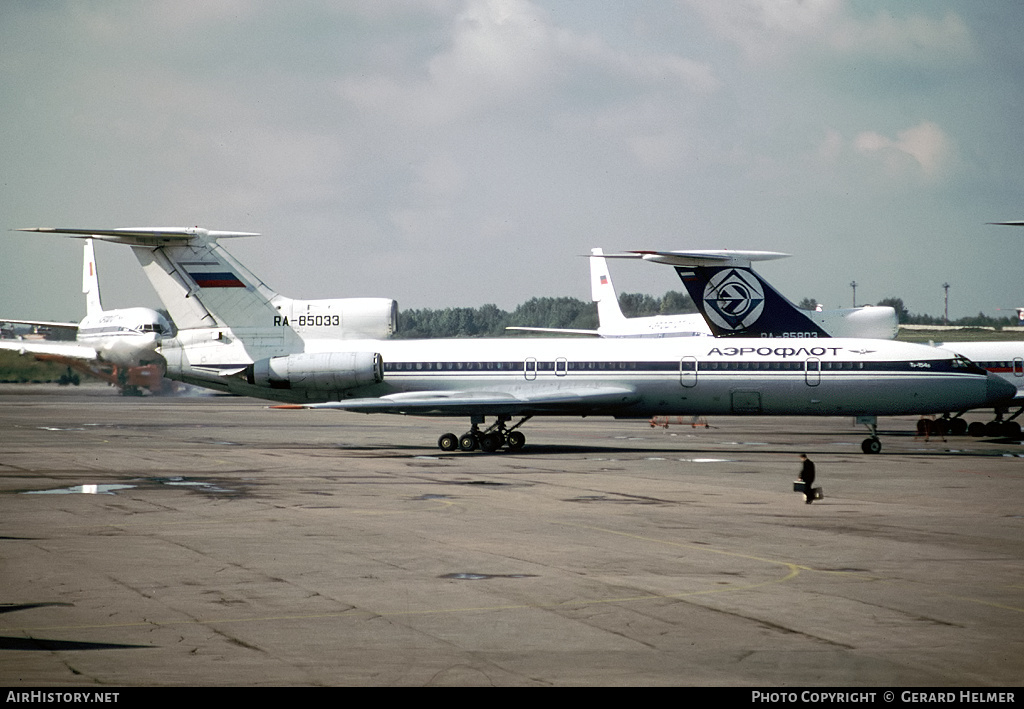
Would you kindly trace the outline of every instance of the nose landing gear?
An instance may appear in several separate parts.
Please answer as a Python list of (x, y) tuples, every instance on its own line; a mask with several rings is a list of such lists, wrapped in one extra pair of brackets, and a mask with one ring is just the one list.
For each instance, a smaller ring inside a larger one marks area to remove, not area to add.
[(881, 442), (877, 434), (877, 416), (858, 416), (856, 419), (857, 423), (867, 426), (870, 432), (870, 437), (863, 440), (861, 446), (863, 454), (878, 454), (881, 450)]

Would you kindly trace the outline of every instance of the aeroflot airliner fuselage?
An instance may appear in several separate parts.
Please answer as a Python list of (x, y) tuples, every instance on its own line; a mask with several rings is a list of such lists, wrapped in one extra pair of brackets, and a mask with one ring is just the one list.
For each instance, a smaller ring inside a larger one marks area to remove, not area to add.
[[(981, 404), (1012, 392), (971, 362), (943, 350), (900, 342), (840, 339), (783, 342), (758, 339), (649, 341), (510, 338), (441, 340), (355, 340), (344, 343), (349, 362), (336, 361), (337, 351), (277, 356), (251, 363), (248, 358), (211, 365), (189, 361), (188, 348), (177, 348), (175, 340), (164, 341), (161, 350), (167, 360), (169, 377), (204, 386), (291, 403), (331, 402), (330, 407), (359, 411), (454, 416), (485, 412), (489, 415), (609, 415), (626, 418), (671, 414), (886, 415), (943, 412), (955, 401)], [(333, 378), (346, 370), (351, 375), (339, 381)]]

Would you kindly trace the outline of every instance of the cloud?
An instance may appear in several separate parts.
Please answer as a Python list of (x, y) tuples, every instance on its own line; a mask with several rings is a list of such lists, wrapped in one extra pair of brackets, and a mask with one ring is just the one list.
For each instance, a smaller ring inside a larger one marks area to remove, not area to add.
[(374, 75), (342, 78), (337, 91), (345, 99), (361, 107), (428, 124), (468, 118), (490, 110), (535, 105), (586, 67), (630, 82), (653, 86), (675, 85), (689, 91), (707, 92), (721, 85), (710, 66), (675, 54), (615, 50), (598, 37), (582, 35), (554, 25), (546, 13), (526, 0), (469, 0), (454, 20), (447, 45), (419, 66), (406, 67), (404, 77), (393, 71)]
[(911, 159), (926, 177), (933, 178), (944, 174), (952, 156), (952, 143), (939, 126), (929, 121), (925, 121), (899, 133), (897, 139), (892, 139), (875, 132), (863, 132), (857, 135), (854, 141), (854, 147), (858, 153), (879, 158), (891, 169), (900, 170), (907, 162), (907, 158)]
[(707, 0), (686, 0), (705, 20), (713, 32), (738, 46), (749, 59), (756, 61), (783, 59), (795, 51), (812, 48), (825, 49), (835, 54), (912, 61), (932, 60), (944, 56), (962, 56), (973, 51), (973, 40), (968, 26), (956, 13), (948, 12), (939, 20), (916, 12), (899, 18), (890, 11), (881, 11), (869, 17), (857, 17), (844, 0), (733, 0), (726, 2)]
[(714, 0), (685, 0), (695, 11), (702, 16), (713, 32), (739, 46), (749, 58), (757, 60), (776, 58), (785, 53), (790, 46), (816, 40), (838, 21), (843, 9), (842, 0), (732, 0), (728, 2), (718, 2)]
[(952, 11), (938, 20), (920, 15), (912, 15), (902, 18), (896, 17), (889, 12), (881, 12), (869, 20), (859, 21), (847, 18), (831, 30), (827, 37), (828, 45), (842, 53), (917, 61), (930, 61), (946, 56), (965, 56), (973, 52), (973, 42), (971, 33), (965, 22)]

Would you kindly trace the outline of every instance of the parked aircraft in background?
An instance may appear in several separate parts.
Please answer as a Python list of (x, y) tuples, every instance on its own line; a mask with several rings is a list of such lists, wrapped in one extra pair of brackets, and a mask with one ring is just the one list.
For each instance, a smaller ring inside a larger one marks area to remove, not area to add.
[(597, 336), (611, 338), (636, 337), (710, 336), (711, 332), (700, 313), (663, 315), (627, 318), (622, 312), (602, 248), (595, 248), (591, 250), (590, 269), (593, 302), (597, 303), (599, 326), (597, 330), (567, 329), (515, 326), (505, 328), (509, 330)]
[[(622, 314), (607, 265), (606, 258), (629, 258), (676, 264), (685, 263), (700, 267), (701, 272), (721, 272), (727, 269), (734, 275), (731, 279), (720, 279), (715, 288), (713, 311), (720, 310), (724, 319), (743, 299), (743, 292), (762, 293), (769, 288), (773, 296), (790, 303), (751, 270), (751, 262), (785, 258), (790, 254), (764, 251), (704, 250), (661, 252), (642, 251), (605, 255), (602, 249), (594, 248), (591, 255), (592, 300), (598, 304), (599, 326), (597, 331), (516, 326), (507, 328), (511, 330), (618, 337), (720, 336), (760, 336), (760, 332), (752, 329), (741, 333), (722, 327), (703, 313), (626, 318)], [(848, 309), (804, 311), (791, 304), (813, 327), (804, 326), (804, 331), (809, 333), (824, 332), (825, 336), (894, 339), (899, 330), (895, 310), (887, 306), (866, 306)], [(701, 301), (690, 292), (700, 311)], [(705, 277), (710, 281), (712, 273)]]
[[(437, 441), (441, 450), (520, 449), (526, 441), (519, 427), (533, 416), (558, 415), (648, 418), (653, 415), (732, 414), (767, 415), (866, 415), (927, 413), (995, 404), (1015, 394), (1014, 388), (954, 353), (921, 345), (860, 339), (766, 341), (761, 339), (658, 338), (654, 339), (526, 338), (427, 340), (366, 339), (366, 329), (389, 330), (391, 320), (364, 308), (356, 338), (347, 337), (346, 318), (326, 301), (291, 301), (271, 290), (234, 259), (216, 241), (237, 234), (193, 228), (102, 229), (27, 229), (88, 236), (130, 245), (178, 327), (177, 336), (160, 344), (170, 377), (192, 384), (314, 408), (334, 408), (348, 411), (470, 418), (470, 430), (460, 437), (448, 432)], [(865, 449), (875, 453), (881, 447), (875, 435)], [(488, 415), (496, 421), (481, 431)], [(522, 419), (508, 428), (513, 417)]]
[(163, 378), (163, 358), (156, 351), (162, 338), (173, 336), (173, 327), (165, 317), (152, 309), (140, 307), (108, 310), (102, 308), (95, 256), (92, 239), (86, 239), (84, 247), (83, 276), (83, 292), (86, 297), (87, 314), (80, 324), (0, 318), (4, 322), (19, 325), (30, 325), (39, 329), (60, 329), (74, 333), (74, 340), (18, 339), (0, 339), (0, 348), (34, 356), (38, 359), (54, 361), (116, 384), (126, 393), (137, 393), (140, 387), (159, 389)]
[[(975, 421), (968, 425), (962, 416), (968, 410), (952, 409), (950, 415), (939, 420), (939, 424), (947, 426), (950, 432), (957, 435), (967, 433), (973, 436), (1006, 437), (1017, 438), (1021, 436), (1021, 426), (1017, 420), (1024, 411), (1024, 341), (974, 341), (937, 343), (933, 346), (956, 352), (970, 359), (990, 373), (1001, 377), (1018, 390), (1015, 397), (996, 409), (996, 419), (985, 423)], [(1006, 418), (1009, 408), (1017, 407), (1016, 412)]]
[(789, 255), (775, 252), (718, 250), (645, 251), (608, 254), (606, 258), (630, 258), (674, 266), (690, 296), (715, 337), (785, 337), (789, 338), (852, 337), (871, 339), (894, 339), (898, 333), (898, 320), (894, 309), (887, 306), (869, 306), (832, 310), (805, 310), (795, 305), (752, 270), (751, 261), (782, 258)]

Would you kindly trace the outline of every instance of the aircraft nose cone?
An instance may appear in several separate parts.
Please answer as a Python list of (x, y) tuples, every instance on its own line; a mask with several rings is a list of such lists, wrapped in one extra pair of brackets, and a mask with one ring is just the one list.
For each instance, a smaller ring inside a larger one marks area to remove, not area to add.
[(1017, 389), (1014, 385), (1002, 378), (991, 373), (988, 373), (986, 386), (987, 404), (992, 405), (1007, 401), (1015, 397), (1017, 393)]

